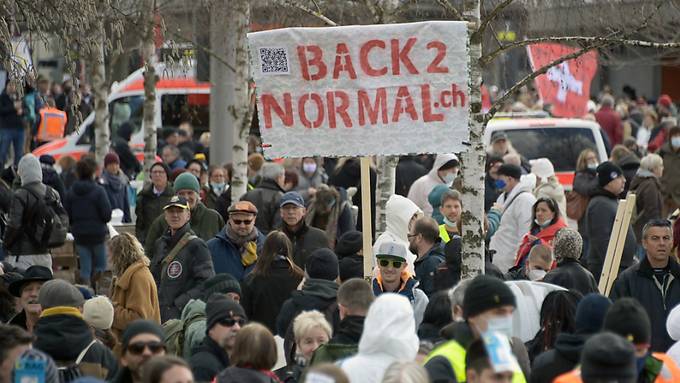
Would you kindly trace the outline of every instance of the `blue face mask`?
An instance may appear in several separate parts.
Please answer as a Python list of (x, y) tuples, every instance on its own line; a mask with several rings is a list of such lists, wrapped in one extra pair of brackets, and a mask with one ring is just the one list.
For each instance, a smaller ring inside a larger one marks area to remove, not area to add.
[(507, 185), (505, 181), (501, 179), (497, 179), (495, 182), (495, 185), (497, 189), (504, 189), (506, 186)]
[(512, 316), (501, 316), (499, 317), (490, 318), (487, 323), (487, 331), (492, 332), (497, 332), (501, 333), (505, 335), (510, 339), (512, 338), (513, 334), (513, 325)]
[(211, 185), (210, 185), (212, 189), (215, 194), (220, 195), (224, 192), (226, 185), (226, 183), (211, 183)]
[(445, 184), (451, 186), (454, 181), (456, 177), (456, 174), (454, 173), (447, 173), (443, 178), (443, 180)]
[(455, 221), (451, 221), (446, 217), (444, 215), (443, 220), (444, 224), (445, 224), (450, 227), (457, 227), (457, 223)]

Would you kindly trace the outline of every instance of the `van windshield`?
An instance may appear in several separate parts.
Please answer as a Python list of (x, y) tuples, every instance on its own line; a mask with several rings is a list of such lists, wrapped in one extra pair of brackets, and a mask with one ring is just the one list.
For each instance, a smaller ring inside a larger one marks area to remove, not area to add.
[(133, 129), (133, 134), (141, 130), (143, 117), (143, 109), (144, 97), (140, 95), (121, 97), (113, 101), (109, 104), (110, 124), (112, 138), (117, 136), (118, 129), (122, 124), (126, 122), (132, 125)]
[(544, 157), (549, 159), (552, 163), (556, 172), (574, 172), (577, 159), (582, 150), (588, 148), (596, 150), (595, 139), (591, 129), (587, 128), (561, 127), (547, 127), (545, 128), (513, 129), (504, 131), (512, 145), (519, 153), (529, 160)]

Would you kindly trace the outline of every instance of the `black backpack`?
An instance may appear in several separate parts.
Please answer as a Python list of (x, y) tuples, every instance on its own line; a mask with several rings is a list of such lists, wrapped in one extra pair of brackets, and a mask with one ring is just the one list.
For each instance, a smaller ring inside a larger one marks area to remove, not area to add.
[[(32, 229), (27, 234), (28, 238), (38, 247), (43, 248), (55, 248), (64, 245), (68, 229), (68, 216), (59, 199), (58, 194), (49, 187), (46, 186), (46, 193), (44, 198), (42, 198), (34, 192), (27, 188), (22, 188), (36, 199), (36, 201), (27, 213), (28, 222), (27, 227)], [(30, 206), (27, 199), (26, 206)]]
[(63, 364), (57, 363), (58, 370), (59, 374), (59, 381), (65, 383), (70, 382), (80, 378), (84, 376), (84, 375), (80, 368), (80, 365), (84, 357), (90, 349), (98, 340), (94, 339), (84, 348), (73, 363), (69, 363)]

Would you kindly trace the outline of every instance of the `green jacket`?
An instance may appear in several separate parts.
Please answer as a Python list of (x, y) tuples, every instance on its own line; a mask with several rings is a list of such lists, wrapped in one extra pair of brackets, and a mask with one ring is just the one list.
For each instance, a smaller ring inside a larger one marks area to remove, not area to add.
[[(199, 201), (191, 213), (190, 226), (193, 232), (201, 239), (206, 242), (211, 239), (224, 227), (225, 223), (220, 214), (215, 211), (206, 207)], [(153, 247), (157, 239), (161, 237), (168, 227), (167, 223), (163, 215), (159, 215), (153, 222), (148, 230), (144, 245), (147, 256), (151, 259), (153, 255)]]

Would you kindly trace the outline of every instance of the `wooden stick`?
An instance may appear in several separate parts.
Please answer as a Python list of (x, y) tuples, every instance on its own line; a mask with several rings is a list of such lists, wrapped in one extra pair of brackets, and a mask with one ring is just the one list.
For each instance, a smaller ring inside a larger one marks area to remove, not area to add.
[(618, 235), (621, 225), (620, 225), (624, 215), (626, 200), (619, 200), (616, 215), (613, 225), (603, 267), (601, 273), (598, 288), (601, 294), (606, 295), (605, 292), (610, 273), (614, 255), (616, 248), (616, 242), (618, 239)]
[(624, 249), (628, 231), (633, 210), (636, 204), (636, 195), (632, 193), (629, 193), (625, 201), (626, 204), (623, 219), (618, 234), (618, 238), (616, 242), (616, 247), (612, 264), (604, 295), (608, 296), (618, 275), (622, 254)]
[(369, 157), (361, 157), (360, 161), (361, 169), (361, 189), (362, 211), (362, 225), (363, 247), (364, 269), (364, 277), (367, 278), (371, 277), (373, 268), (372, 239), (372, 227), (371, 204), (370, 171), (370, 161)]

